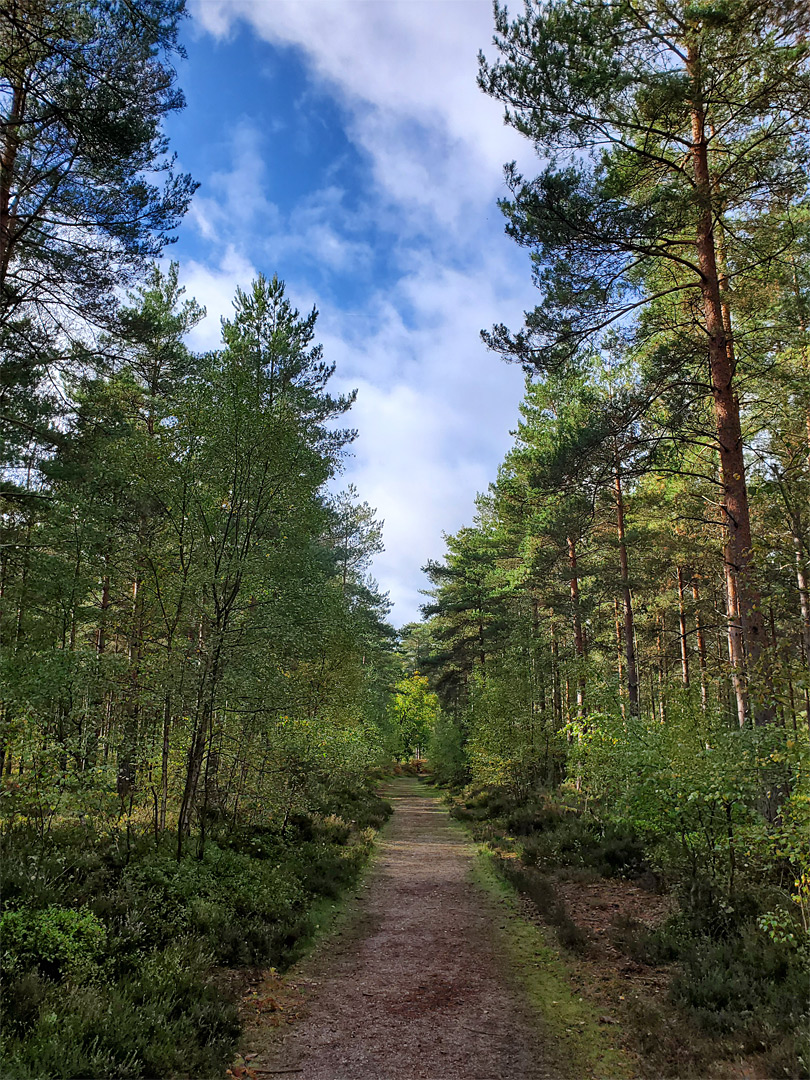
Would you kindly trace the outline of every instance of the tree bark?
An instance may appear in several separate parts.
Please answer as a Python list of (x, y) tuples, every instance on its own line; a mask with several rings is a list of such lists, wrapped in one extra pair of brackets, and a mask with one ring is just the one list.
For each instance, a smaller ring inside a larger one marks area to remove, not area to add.
[(707, 651), (699, 604), (699, 591), (697, 583), (693, 579), (692, 586), (692, 593), (695, 604), (696, 635), (700, 672), (701, 707), (705, 714), (707, 707)]
[[(699, 211), (696, 232), (696, 248), (700, 273), (710, 373), (723, 493), (723, 512), (727, 538), (725, 549), (727, 587), (735, 599), (741, 631), (741, 644), (753, 666), (758, 663), (766, 643), (760, 597), (753, 576), (750, 514), (745, 472), (739, 402), (734, 383), (733, 348), (730, 329), (724, 321), (715, 239), (711, 176), (709, 168), (705, 110), (702, 97), (700, 64), (697, 47), (691, 43), (688, 54), (687, 71), (692, 83), (692, 156)], [(731, 629), (735, 619), (730, 619), (729, 645), (733, 664), (740, 673), (740, 647)], [(770, 717), (767, 710), (757, 712), (756, 722), (766, 722)]]
[(570, 587), (572, 606), (575, 650), (577, 658), (578, 671), (577, 676), (577, 716), (579, 720), (583, 720), (585, 713), (585, 648), (581, 614), (576, 547), (574, 538), (570, 536), (567, 539), (570, 576)]
[(3, 126), (4, 130), (2, 148), (0, 155), (0, 295), (2, 295), (13, 248), (13, 224), (14, 218), (11, 208), (11, 197), (14, 173), (20, 140), (19, 133), (25, 101), (25, 91), (23, 79), (17, 75), (12, 84), (12, 102), (8, 117)]
[(619, 699), (623, 719), (626, 715), (624, 697), (624, 681), (623, 658), (623, 638), (619, 610), (618, 600), (614, 597), (614, 609), (617, 655), (618, 678), (619, 684)]
[[(794, 528), (793, 540), (795, 553), (797, 584), (799, 594), (802, 625), (802, 649), (806, 666), (810, 669), (810, 588), (800, 532), (800, 528)], [(805, 688), (805, 701), (808, 729), (810, 729), (810, 692)]]
[(680, 565), (677, 569), (677, 580), (679, 607), (679, 628), (681, 661), (682, 681), (685, 688), (689, 688), (690, 684), (686, 613), (684, 594), (683, 571)]
[(639, 715), (639, 687), (634, 634), (634, 617), (629, 579), (629, 566), (626, 546), (624, 508), (620, 469), (616, 452), (615, 459), (615, 472), (614, 476), (617, 513), (617, 528), (623, 600), (624, 628), (624, 639), (629, 709), (630, 715)]
[(724, 550), (725, 601), (729, 660), (732, 686), (735, 700), (738, 725), (744, 728), (749, 710), (745, 671), (742, 622), (739, 611), (739, 600), (737, 588), (737, 578)]

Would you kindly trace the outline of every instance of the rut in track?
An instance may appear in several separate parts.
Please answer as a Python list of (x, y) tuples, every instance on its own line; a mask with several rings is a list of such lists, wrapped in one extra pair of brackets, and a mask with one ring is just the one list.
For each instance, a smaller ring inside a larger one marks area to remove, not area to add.
[(503, 966), (497, 948), (498, 905), (471, 880), (469, 872), (476, 848), (452, 822), (438, 799), (425, 795), (417, 779), (403, 778), (392, 783), (386, 791), (395, 813), (379, 838), (379, 854), (357, 897), (349, 926), (320, 950), (303, 971), (307, 1002), (301, 1019), (273, 1039), (268, 1032), (253, 1042), (260, 1055), (250, 1063), (260, 1076), (291, 1072), (313, 1080), (531, 1080), (550, 1077), (531, 1017)]

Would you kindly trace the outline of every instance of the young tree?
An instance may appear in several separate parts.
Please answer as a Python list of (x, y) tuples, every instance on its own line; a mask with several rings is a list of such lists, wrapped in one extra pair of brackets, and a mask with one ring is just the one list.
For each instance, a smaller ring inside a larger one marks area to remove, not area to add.
[(437, 696), (430, 691), (427, 678), (416, 671), (413, 675), (403, 678), (396, 684), (394, 696), (391, 700), (391, 710), (398, 741), (399, 756), (404, 758), (414, 755), (418, 758), (422, 757), (438, 717), (439, 705)]

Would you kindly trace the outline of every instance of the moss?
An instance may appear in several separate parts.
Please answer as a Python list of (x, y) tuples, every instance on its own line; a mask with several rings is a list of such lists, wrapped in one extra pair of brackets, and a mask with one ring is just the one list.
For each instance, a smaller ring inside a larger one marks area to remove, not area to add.
[(475, 883), (500, 904), (505, 914), (503, 929), (499, 931), (501, 948), (532, 1008), (538, 1016), (549, 1055), (549, 1065), (562, 1075), (598, 1078), (621, 1078), (633, 1076), (635, 1063), (627, 1052), (610, 1043), (610, 1033), (599, 1021), (599, 1015), (593, 1005), (579, 997), (571, 986), (567, 967), (545, 930), (519, 915), (515, 890), (497, 871), (494, 855), (482, 850), (471, 868)]

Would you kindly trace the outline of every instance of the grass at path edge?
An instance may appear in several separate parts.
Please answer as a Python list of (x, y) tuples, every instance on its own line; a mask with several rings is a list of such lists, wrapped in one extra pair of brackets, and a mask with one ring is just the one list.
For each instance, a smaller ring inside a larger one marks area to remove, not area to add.
[(523, 917), (518, 910), (518, 896), (513, 888), (497, 871), (492, 853), (480, 847), (470, 873), (476, 885), (498, 902), (505, 911), (505, 924), (498, 934), (508, 963), (531, 1006), (541, 1020), (541, 1033), (549, 1052), (549, 1065), (565, 1077), (576, 1077), (580, 1080), (624, 1080), (635, 1075), (634, 1062), (627, 1052), (612, 1044), (615, 1029), (599, 1022), (600, 1014), (592, 1004), (582, 999), (571, 987), (567, 967), (541, 927)]

